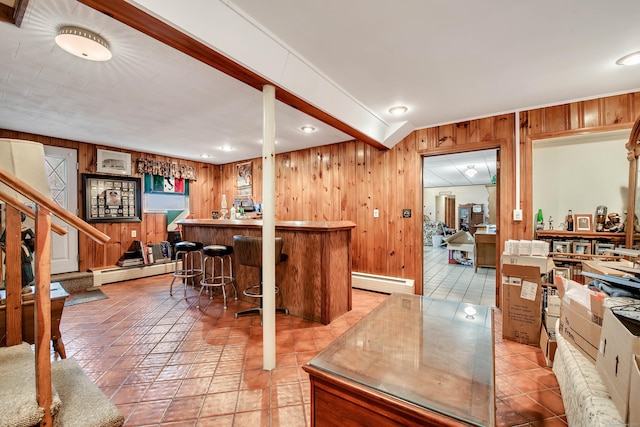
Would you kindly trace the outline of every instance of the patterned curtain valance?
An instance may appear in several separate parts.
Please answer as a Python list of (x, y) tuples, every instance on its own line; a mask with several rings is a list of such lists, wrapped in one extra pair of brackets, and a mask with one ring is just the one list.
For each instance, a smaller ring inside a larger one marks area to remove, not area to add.
[(137, 172), (141, 174), (145, 174), (159, 175), (164, 177), (179, 178), (183, 178), (192, 181), (197, 181), (197, 174), (194, 167), (176, 163), (164, 162), (148, 159), (139, 158), (137, 161)]

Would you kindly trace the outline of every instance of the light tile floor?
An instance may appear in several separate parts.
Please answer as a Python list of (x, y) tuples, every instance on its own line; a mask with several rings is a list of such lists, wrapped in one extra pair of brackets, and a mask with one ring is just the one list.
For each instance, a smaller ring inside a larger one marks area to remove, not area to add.
[(423, 295), (434, 298), (458, 301), (488, 306), (495, 306), (495, 291), (496, 269), (480, 267), (475, 274), (475, 267), (448, 263), (448, 251), (444, 248), (435, 248), (431, 246), (424, 246), (424, 282)]
[[(271, 371), (262, 370), (262, 329), (258, 316), (234, 318), (235, 311), (249, 307), (248, 303), (232, 300), (225, 311), (218, 295), (211, 301), (203, 299), (200, 310), (195, 308), (196, 290), (190, 290), (187, 302), (178, 293), (171, 298), (168, 293), (170, 276), (165, 275), (106, 285), (101, 288), (110, 299), (65, 307), (61, 327), (68, 357), (75, 357), (87, 373), (124, 414), (127, 426), (309, 426), (309, 404), (310, 388), (308, 375), (300, 368), (317, 353), (383, 301), (386, 295), (354, 289), (352, 310), (326, 326), (293, 316), (277, 315), (277, 367)], [(566, 426), (562, 402), (553, 373), (544, 366), (539, 349), (501, 340), (499, 312), (496, 317), (496, 349), (497, 425)]]

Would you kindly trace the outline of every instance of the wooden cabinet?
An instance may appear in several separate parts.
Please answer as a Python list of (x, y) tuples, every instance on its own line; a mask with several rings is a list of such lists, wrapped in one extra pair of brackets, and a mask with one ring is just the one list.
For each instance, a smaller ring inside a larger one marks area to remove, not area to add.
[(497, 255), (496, 240), (496, 233), (480, 232), (481, 231), (475, 233), (474, 237), (475, 243), (475, 252), (474, 261), (475, 271), (477, 272), (478, 267), (496, 268), (496, 259)]

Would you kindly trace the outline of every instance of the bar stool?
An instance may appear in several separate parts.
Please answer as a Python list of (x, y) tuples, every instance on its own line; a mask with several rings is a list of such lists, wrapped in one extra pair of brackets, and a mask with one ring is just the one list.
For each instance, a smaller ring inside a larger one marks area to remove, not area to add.
[[(243, 291), (243, 295), (252, 298), (257, 298), (260, 302), (259, 307), (256, 307), (235, 313), (235, 317), (248, 314), (258, 314), (262, 315), (263, 302), (262, 281), (262, 237), (257, 237), (236, 235), (233, 239), (234, 255), (239, 265), (258, 267), (260, 278), (259, 284), (247, 288)], [(287, 259), (286, 254), (282, 254), (283, 240), (281, 237), (275, 237), (275, 261), (276, 265)], [(288, 314), (288, 309), (284, 308), (276, 308), (276, 312)], [(279, 292), (279, 287), (276, 285), (275, 290), (276, 296)]]
[[(198, 302), (196, 307), (200, 308), (199, 303), (201, 294), (205, 288), (210, 295), (210, 299), (213, 299), (213, 287), (221, 287), (223, 296), (224, 309), (227, 309), (226, 285), (231, 285), (235, 293), (235, 299), (238, 299), (237, 289), (234, 282), (232, 266), (232, 261), (233, 247), (224, 245), (208, 245), (203, 248), (204, 258), (203, 271), (204, 269), (203, 278), (200, 282), (201, 288), (198, 297)], [(210, 274), (207, 278), (207, 264), (210, 264)], [(216, 271), (216, 261), (220, 268)], [(225, 272), (225, 264), (228, 265)]]
[[(173, 295), (172, 290), (173, 284), (176, 278), (182, 279), (183, 285), (184, 298), (186, 299), (186, 291), (189, 278), (194, 284), (196, 277), (202, 275), (203, 271), (203, 244), (199, 242), (182, 241), (175, 244), (175, 270), (173, 274), (173, 278), (170, 285), (170, 296)], [(179, 269), (179, 262), (182, 261), (182, 267)], [(199, 263), (194, 263), (197, 259)]]

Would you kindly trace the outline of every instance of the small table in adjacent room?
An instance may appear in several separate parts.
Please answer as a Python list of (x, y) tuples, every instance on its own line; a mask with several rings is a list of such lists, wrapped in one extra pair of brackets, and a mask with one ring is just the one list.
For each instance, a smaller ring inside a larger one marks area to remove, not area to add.
[(302, 367), (311, 377), (311, 417), (313, 426), (365, 425), (404, 426), (444, 425), (495, 426), (495, 391), (493, 313), (489, 307), (404, 294), (392, 294), (378, 307)]

